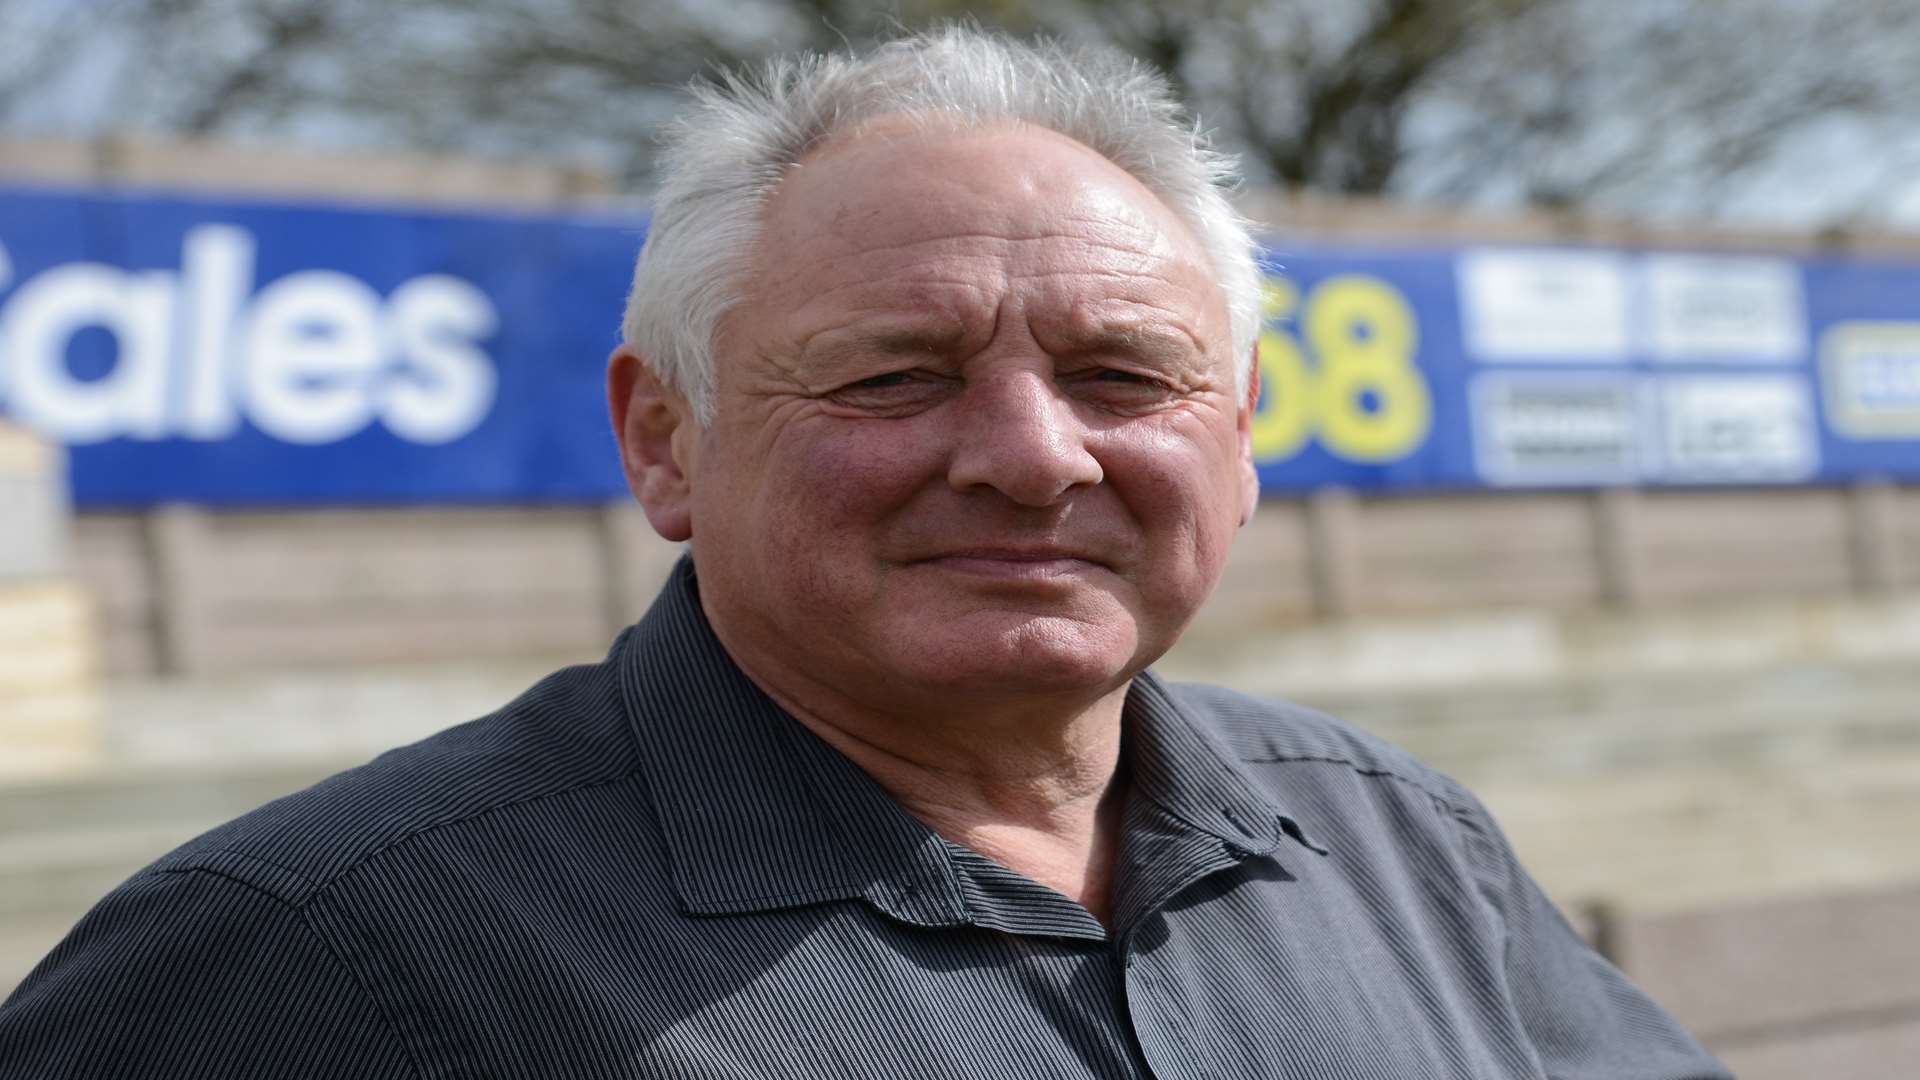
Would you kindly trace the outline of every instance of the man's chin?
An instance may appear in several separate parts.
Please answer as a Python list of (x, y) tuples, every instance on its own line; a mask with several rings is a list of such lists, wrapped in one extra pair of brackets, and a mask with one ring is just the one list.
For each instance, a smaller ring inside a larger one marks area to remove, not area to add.
[(933, 691), (971, 696), (1103, 693), (1124, 681), (1153, 658), (1140, 656), (1140, 639), (1130, 616), (1093, 620), (1072, 616), (1038, 616), (1026, 611), (978, 610), (930, 624), (924, 623), (891, 636), (884, 647), (897, 658), (892, 666)]

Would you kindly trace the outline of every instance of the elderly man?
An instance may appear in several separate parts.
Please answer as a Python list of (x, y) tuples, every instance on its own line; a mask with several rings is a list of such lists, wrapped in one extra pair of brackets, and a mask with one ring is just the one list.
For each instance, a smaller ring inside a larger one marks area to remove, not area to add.
[(202, 837), (141, 873), (93, 911), (0, 1012), (0, 1072), (7, 1076), (544, 1077), (1711, 1077), (1720, 1068), (1557, 918), (1473, 797), (1400, 753), (1318, 715), (1210, 689), (1169, 687), (1148, 673), (1212, 590), (1256, 495), (1249, 450), (1257, 280), (1250, 239), (1220, 193), (1226, 165), (1196, 145), (1160, 82), (1123, 63), (947, 30), (856, 58), (810, 61), (702, 94), (679, 129), (607, 385), (626, 474), (654, 529), (692, 548), (651, 611), (599, 665), (560, 672), (493, 716), (391, 754)]

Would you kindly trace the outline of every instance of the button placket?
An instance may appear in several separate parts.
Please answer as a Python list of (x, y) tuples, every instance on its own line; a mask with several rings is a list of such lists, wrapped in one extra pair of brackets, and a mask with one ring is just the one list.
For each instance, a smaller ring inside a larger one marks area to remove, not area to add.
[(1156, 925), (1162, 917), (1155, 914), (1122, 941), (1124, 981), (1127, 1010), (1137, 1044), (1153, 1076), (1162, 1080), (1194, 1080), (1211, 1075), (1197, 1056), (1201, 1049), (1191, 1017), (1191, 1003), (1186, 1001), (1178, 980), (1166, 974), (1163, 964), (1150, 953), (1135, 949), (1140, 932)]

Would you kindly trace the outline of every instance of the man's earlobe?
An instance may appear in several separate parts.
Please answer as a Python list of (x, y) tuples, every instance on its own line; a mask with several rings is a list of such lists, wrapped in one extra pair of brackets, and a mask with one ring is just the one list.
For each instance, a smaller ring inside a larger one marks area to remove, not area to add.
[(607, 390), (611, 421), (620, 449), (622, 464), (629, 487), (655, 531), (668, 541), (683, 542), (692, 536), (690, 461), (682, 460), (681, 448), (690, 443), (682, 429), (693, 424), (690, 407), (678, 393), (665, 385), (630, 347), (623, 345), (615, 349), (608, 361)]

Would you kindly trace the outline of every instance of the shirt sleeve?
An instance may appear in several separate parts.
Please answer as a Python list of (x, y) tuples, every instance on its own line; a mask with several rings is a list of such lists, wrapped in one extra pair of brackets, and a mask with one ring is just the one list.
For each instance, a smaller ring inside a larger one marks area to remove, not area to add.
[(0, 1077), (45, 1080), (139, 1076), (151, 1078), (349, 1078), (373, 1080), (419, 1076), (388, 1021), (296, 908), (255, 886), (207, 870), (148, 870), (103, 899), (0, 1007)]
[(1505, 932), (1505, 969), (1511, 998), (1547, 1076), (1559, 1080), (1733, 1080), (1731, 1073), (1706, 1051), (1675, 1021), (1575, 932), (1523, 867), (1486, 808), (1462, 791), (1467, 809), (1456, 814), (1468, 833), (1468, 845), (1484, 897), (1496, 911)]

